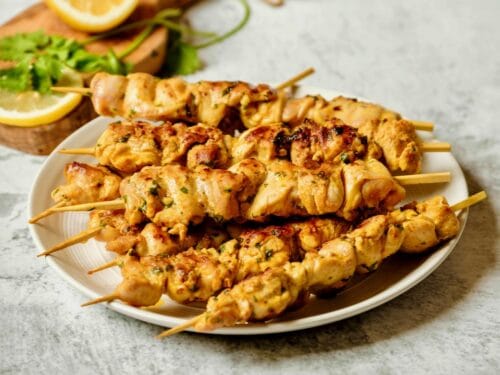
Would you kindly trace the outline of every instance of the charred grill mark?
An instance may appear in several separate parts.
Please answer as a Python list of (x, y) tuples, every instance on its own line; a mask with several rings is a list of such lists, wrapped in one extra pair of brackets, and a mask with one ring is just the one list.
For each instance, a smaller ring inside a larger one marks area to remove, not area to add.
[(292, 133), (289, 137), (289, 142), (293, 142), (297, 141), (302, 142), (307, 142), (309, 143), (311, 136), (311, 131), (309, 127), (300, 127)]
[(281, 150), (285, 150), (287, 155), (289, 153), (291, 142), (291, 137), (286, 134), (284, 130), (282, 130), (276, 134), (273, 140), (273, 143), (277, 149), (279, 155)]

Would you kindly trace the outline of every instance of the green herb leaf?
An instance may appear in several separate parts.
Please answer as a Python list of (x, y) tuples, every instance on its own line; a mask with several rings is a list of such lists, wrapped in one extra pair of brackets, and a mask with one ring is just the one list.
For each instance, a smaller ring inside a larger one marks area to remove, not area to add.
[(19, 92), (28, 90), (31, 86), (31, 79), (30, 64), (27, 60), (23, 61), (13, 68), (5, 69), (0, 69), (0, 88), (5, 89), (11, 91)]
[(185, 75), (194, 73), (202, 67), (202, 64), (198, 56), (197, 49), (181, 40), (181, 35), (177, 32), (170, 32), (170, 38), (171, 38), (167, 54), (167, 59), (165, 69), (167, 75)]

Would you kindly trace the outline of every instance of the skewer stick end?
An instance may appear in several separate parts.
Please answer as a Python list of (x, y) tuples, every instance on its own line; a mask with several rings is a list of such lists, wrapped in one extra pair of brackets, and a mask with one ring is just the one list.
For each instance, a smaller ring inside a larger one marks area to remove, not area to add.
[(102, 227), (94, 227), (83, 231), (72, 237), (52, 247), (37, 255), (37, 257), (46, 256), (66, 248), (75, 244), (84, 242), (95, 236), (99, 232), (101, 231)]
[(202, 318), (205, 314), (206, 313), (203, 313), (189, 320), (184, 323), (165, 331), (154, 337), (157, 339), (162, 339), (169, 336), (179, 333), (189, 328), (194, 326), (198, 320)]
[(294, 86), (297, 82), (301, 80), (314, 73), (315, 69), (313, 67), (309, 67), (309, 68), (300, 73), (286, 81), (275, 87), (276, 90), (280, 91), (288, 87)]
[(99, 209), (116, 210), (125, 208), (125, 204), (122, 198), (118, 198), (118, 199), (110, 201), (103, 201), (88, 203), (80, 204), (71, 206), (67, 206), (58, 208), (55, 208), (51, 211), (55, 212), (78, 211), (91, 211), (95, 209)]
[(30, 224), (34, 224), (36, 223), (43, 218), (44, 218), (51, 215), (54, 211), (52, 211), (56, 208), (58, 208), (64, 206), (65, 202), (59, 202), (45, 210), (29, 219), (28, 223)]
[(94, 148), (77, 148), (73, 149), (62, 149), (57, 152), (61, 154), (80, 155), (88, 155), (95, 156), (95, 152)]
[(451, 181), (451, 172), (436, 172), (434, 173), (429, 173), (409, 175), (395, 176), (395, 179), (402, 185), (414, 185), (423, 184), (446, 183)]
[(119, 264), (118, 260), (115, 259), (102, 265), (92, 269), (87, 272), (88, 275), (93, 275), (93, 274), (109, 268), (111, 268), (115, 266), (118, 266)]
[(424, 152), (447, 152), (451, 151), (451, 146), (449, 143), (441, 142), (426, 142), (428, 143), (423, 143), (421, 146), (421, 150)]
[(82, 304), (81, 303), (81, 307), (84, 307), (100, 303), (105, 302), (110, 302), (114, 300), (119, 298), (119, 295), (115, 293), (111, 293), (113, 294), (106, 295), (89, 301)]
[(91, 95), (91, 90), (90, 88), (82, 87), (58, 87), (55, 86), (51, 87), (51, 91), (62, 93), (77, 93), (83, 95)]
[(487, 194), (485, 191), (481, 191), (471, 196), (466, 199), (451, 206), (452, 211), (456, 211), (467, 208), (480, 202), (486, 199), (487, 199)]
[(422, 121), (414, 120), (410, 120), (410, 121), (413, 125), (415, 129), (416, 130), (427, 131), (432, 132), (434, 129), (434, 124), (431, 122)]

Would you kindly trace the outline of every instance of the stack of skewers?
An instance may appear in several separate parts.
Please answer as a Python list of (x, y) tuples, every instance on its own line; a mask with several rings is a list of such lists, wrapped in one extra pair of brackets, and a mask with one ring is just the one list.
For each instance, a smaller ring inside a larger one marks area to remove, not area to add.
[[(120, 116), (123, 120), (109, 124), (93, 148), (60, 150), (61, 153), (91, 155), (97, 159), (96, 166), (72, 161), (65, 168), (66, 183), (51, 192), (55, 205), (31, 219), (32, 223), (57, 212), (90, 211), (88, 229), (40, 254), (46, 256), (92, 238), (106, 243), (106, 249), (117, 254), (114, 260), (90, 271), (90, 275), (112, 267), (120, 267), (123, 280), (112, 294), (104, 296), (83, 305), (119, 300), (134, 306), (153, 306), (165, 295), (178, 303), (206, 302), (206, 311), (192, 320), (161, 335), (166, 336), (191, 327), (202, 331), (256, 321), (268, 321), (305, 304), (312, 295), (329, 295), (348, 285), (354, 274), (374, 272), (384, 259), (398, 251), (412, 253), (424, 252), (458, 234), (460, 224), (455, 212), (485, 198), (484, 192), (452, 206), (440, 196), (396, 208), (405, 197), (405, 185), (449, 182), (449, 172), (421, 174), (423, 152), (450, 151), (448, 143), (422, 143), (415, 130), (432, 131), (433, 124), (402, 119), (399, 114), (377, 105), (341, 97), (329, 101), (319, 96), (291, 98), (287, 88), (305, 76), (306, 72), (275, 88), (265, 85), (252, 86), (243, 82), (208, 82), (188, 83), (178, 78), (159, 80), (147, 74), (132, 74), (125, 77), (101, 73), (96, 75), (84, 93), (90, 94), (97, 113), (107, 116)], [(161, 121), (159, 125), (142, 120)]]

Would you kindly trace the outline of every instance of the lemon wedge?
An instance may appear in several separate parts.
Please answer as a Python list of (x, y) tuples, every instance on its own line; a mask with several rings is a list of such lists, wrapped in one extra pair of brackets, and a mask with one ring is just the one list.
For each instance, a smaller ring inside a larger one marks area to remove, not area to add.
[(139, 0), (45, 0), (46, 4), (66, 23), (75, 29), (87, 32), (101, 32), (109, 30), (120, 24), (131, 15), (137, 6)]
[[(54, 122), (62, 118), (76, 107), (80, 102), (83, 96), (73, 93), (61, 94), (57, 93), (41, 94), (35, 91), (30, 91), (18, 93), (1, 89), (0, 92), (0, 123), (8, 125), (23, 127), (33, 127)], [(81, 78), (78, 73), (68, 69), (64, 72), (57, 85), (63, 86), (82, 87), (83, 83)]]

